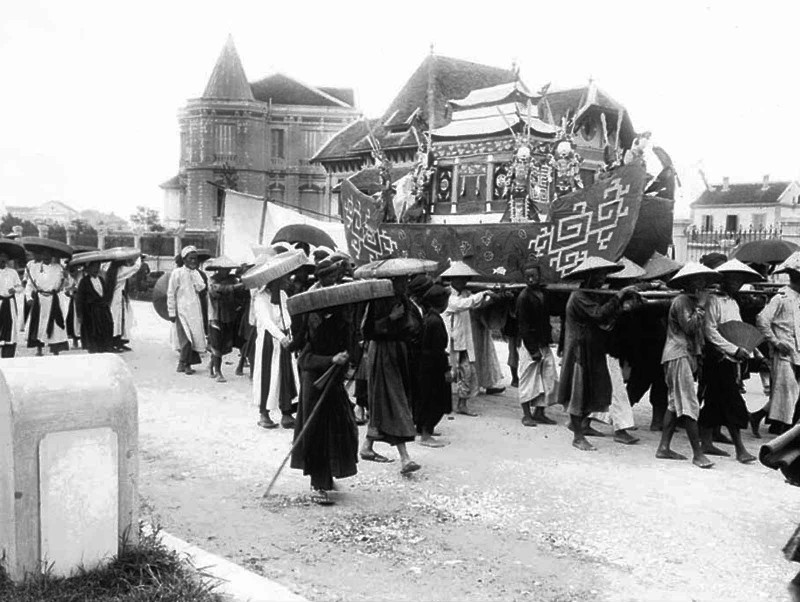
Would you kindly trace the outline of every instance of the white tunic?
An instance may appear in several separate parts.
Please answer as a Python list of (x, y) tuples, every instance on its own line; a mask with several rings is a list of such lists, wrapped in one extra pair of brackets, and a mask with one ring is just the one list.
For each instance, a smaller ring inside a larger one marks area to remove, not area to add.
[(117, 278), (110, 306), (114, 327), (113, 336), (129, 340), (131, 338), (130, 333), (133, 323), (133, 315), (129, 299), (122, 294), (125, 287), (127, 280), (134, 276), (139, 270), (139, 263), (133, 266), (124, 266), (120, 267), (117, 273)]
[(9, 299), (11, 313), (12, 327), (9, 340), (0, 340), (0, 346), (16, 344), (18, 340), (18, 333), (20, 329), (19, 322), (19, 314), (16, 301), (18, 293), (22, 291), (23, 287), (16, 270), (7, 267), (0, 270), (0, 303), (3, 303), (5, 299)]
[(38, 342), (49, 345), (67, 342), (68, 340), (66, 329), (54, 323), (51, 336), (47, 336), (47, 325), (53, 303), (59, 303), (64, 320), (65, 327), (68, 308), (68, 298), (62, 293), (65, 277), (64, 270), (60, 264), (56, 263), (46, 264), (38, 263), (31, 266), (29, 263), (29, 274), (28, 289), (31, 296), (34, 292), (38, 292), (40, 310), (38, 324), (30, 324), (30, 315), (27, 326), (29, 334), (32, 328)]
[(198, 294), (205, 289), (205, 284), (198, 270), (191, 270), (185, 266), (176, 269), (171, 272), (168, 284), (167, 299), (168, 316), (177, 318), (172, 330), (172, 341), (176, 350), (181, 351), (186, 342), (190, 342), (194, 351), (203, 353), (206, 349), (206, 343), (201, 306)]
[[(264, 338), (269, 335), (273, 340), (270, 376), (270, 385), (266, 406), (267, 410), (273, 410), (279, 407), (280, 380), (279, 373), (281, 347), (280, 340), (287, 336), (291, 328), (291, 319), (286, 306), (288, 297), (286, 291), (280, 291), (280, 305), (271, 303), (271, 292), (267, 290), (254, 293), (251, 304), (253, 320), (257, 334), (253, 372), (253, 401), (256, 406), (260, 405)], [(296, 363), (292, 357), (292, 370), (295, 382), (299, 382)]]

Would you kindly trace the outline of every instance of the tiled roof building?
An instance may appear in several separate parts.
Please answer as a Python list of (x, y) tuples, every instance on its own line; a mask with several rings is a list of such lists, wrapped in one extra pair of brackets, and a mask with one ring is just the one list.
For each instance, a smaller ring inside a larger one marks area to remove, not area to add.
[(359, 116), (352, 89), (310, 86), (280, 72), (249, 83), (232, 39), (228, 37), (201, 97), (189, 100), (179, 114), (181, 153), (178, 175), (160, 185), (165, 194), (163, 221), (168, 227), (184, 224), (188, 230), (212, 230), (217, 227), (222, 205), (218, 186), (223, 186), (316, 212), (328, 213), (332, 211), (325, 194), (326, 178), (324, 170), (308, 161), (330, 137)]

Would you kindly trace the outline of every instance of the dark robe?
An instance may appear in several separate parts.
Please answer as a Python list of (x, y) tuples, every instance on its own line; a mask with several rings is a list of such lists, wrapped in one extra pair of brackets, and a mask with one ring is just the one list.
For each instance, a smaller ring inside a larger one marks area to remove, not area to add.
[(208, 341), (211, 352), (216, 356), (224, 356), (232, 351), (238, 326), (236, 309), (237, 301), (234, 287), (239, 280), (234, 276), (230, 275), (224, 279), (220, 280), (215, 276), (210, 279), (209, 284), (208, 300), (212, 307), (214, 317), (213, 324), (209, 321), (208, 328)]
[(540, 348), (549, 346), (553, 340), (549, 312), (543, 292), (537, 288), (526, 287), (519, 295), (516, 302), (517, 335), (522, 345), (524, 345), (534, 359), (541, 354)]
[(589, 293), (579, 289), (571, 294), (567, 303), (564, 327), (565, 331), (565, 342), (559, 388), (558, 402), (572, 415), (585, 416), (594, 412), (607, 412), (611, 402), (612, 386), (606, 362), (606, 331), (613, 326), (613, 321), (620, 307), (619, 299), (615, 296), (610, 298)]
[(295, 440), (303, 429), (309, 416), (319, 402), (323, 404), (303, 438), (291, 453), (291, 468), (302, 469), (305, 475), (310, 475), (312, 486), (325, 490), (333, 489), (333, 478), (344, 478), (357, 474), (358, 433), (354, 413), (344, 386), (344, 370), (340, 371), (324, 400), (320, 400), (321, 390), (314, 387), (314, 382), (332, 366), (332, 359), (337, 353), (348, 350), (351, 329), (349, 308), (338, 308), (329, 312), (307, 314), (293, 322), (303, 322), (303, 326), (295, 331), (303, 336), (302, 341), (294, 341), (304, 347), (297, 361), (301, 380), (300, 394), (295, 427)]
[(626, 383), (626, 389), (631, 405), (638, 403), (649, 390), (649, 400), (653, 408), (653, 416), (662, 417), (667, 407), (667, 388), (661, 358), (666, 339), (669, 302), (649, 302), (629, 312), (625, 312), (619, 319), (610, 342), (609, 353), (620, 360)]
[(419, 402), (415, 407), (414, 418), (418, 433), (431, 433), (444, 415), (452, 412), (452, 395), (451, 384), (446, 381), (446, 375), (450, 370), (449, 359), (447, 351), (448, 341), (447, 330), (439, 313), (428, 309), (424, 317), (419, 356), (420, 360), (418, 370), (415, 375), (421, 384)]
[[(416, 335), (412, 329), (418, 324), (411, 314), (410, 302), (405, 296), (376, 300), (371, 303), (365, 320), (364, 335), (369, 344), (367, 351), (369, 422), (367, 437), (374, 441), (383, 441), (393, 445), (414, 440), (416, 433), (411, 407), (412, 393), (410, 382), (411, 377), (406, 340)], [(404, 306), (404, 314), (397, 320), (390, 319), (390, 313), (397, 302)]]
[(409, 380), (410, 402), (413, 416), (417, 414), (418, 408), (422, 402), (423, 390), (427, 385), (425, 381), (416, 377), (420, 372), (422, 360), (422, 345), (424, 312), (409, 299), (408, 305), (406, 346), (408, 355), (410, 382)]
[(90, 353), (102, 353), (112, 351), (114, 335), (114, 325), (110, 307), (114, 287), (109, 287), (103, 279), (99, 277), (103, 290), (103, 295), (99, 295), (92, 284), (90, 276), (84, 275), (78, 285), (75, 295), (75, 309), (81, 324), (81, 339), (83, 348)]

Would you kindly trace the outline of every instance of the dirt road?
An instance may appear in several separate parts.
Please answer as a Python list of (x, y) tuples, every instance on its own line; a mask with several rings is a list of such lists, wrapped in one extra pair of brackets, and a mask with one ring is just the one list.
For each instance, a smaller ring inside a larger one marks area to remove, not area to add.
[[(220, 384), (208, 379), (205, 367), (192, 376), (175, 373), (176, 356), (168, 344), (168, 324), (157, 317), (147, 303), (135, 303), (138, 325), (133, 352), (124, 355), (136, 378), (139, 392), (141, 447), (141, 492), (144, 505), (171, 533), (265, 575), (314, 600), (657, 600), (785, 600), (785, 586), (797, 570), (779, 552), (800, 518), (800, 490), (786, 485), (780, 475), (759, 465), (744, 466), (731, 459), (721, 459), (711, 471), (702, 471), (687, 463), (655, 460), (656, 436), (648, 431), (649, 406), (635, 408), (641, 443), (628, 448), (608, 438), (597, 440), (598, 452), (579, 452), (571, 447), (564, 413), (551, 410), (559, 426), (522, 427), (515, 392), (476, 400), (481, 417), (445, 419), (439, 428), (450, 445), (438, 450), (412, 444), (409, 451), (424, 468), (409, 478), (399, 476), (399, 464), (360, 463), (357, 477), (339, 481), (338, 505), (322, 508), (308, 503), (308, 481), (297, 471), (287, 470), (269, 499), (261, 499), (264, 488), (291, 445), (291, 431), (258, 429), (247, 378), (233, 376), (233, 365), (224, 365), (231, 382)], [(675, 448), (687, 454), (689, 445), (679, 433)], [(748, 434), (744, 440), (754, 453), (760, 445)], [(756, 379), (748, 382), (753, 395), (761, 395)], [(395, 458), (394, 450), (378, 445), (378, 451)]]

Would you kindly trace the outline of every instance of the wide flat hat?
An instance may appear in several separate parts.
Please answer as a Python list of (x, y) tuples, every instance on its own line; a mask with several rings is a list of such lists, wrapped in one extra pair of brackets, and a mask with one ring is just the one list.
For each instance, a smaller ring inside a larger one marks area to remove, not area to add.
[(698, 262), (689, 262), (680, 269), (668, 283), (672, 288), (678, 288), (684, 284), (690, 278), (700, 276), (704, 277), (707, 282), (715, 282), (721, 280), (721, 275), (717, 272)]
[(738, 274), (746, 276), (748, 282), (764, 280), (763, 276), (742, 262), (736, 259), (731, 259), (715, 268), (717, 272), (718, 272), (724, 276), (727, 274)]
[(790, 270), (800, 272), (800, 251), (796, 251), (780, 264), (774, 272), (777, 273), (786, 272)]
[(684, 265), (656, 251), (651, 256), (644, 265), (645, 275), (641, 278), (645, 280), (661, 279), (680, 270)]
[(461, 277), (468, 278), (481, 277), (481, 274), (462, 261), (454, 261), (447, 270), (446, 270), (439, 276), (442, 278), (448, 278)]
[(239, 267), (239, 264), (238, 264), (228, 257), (224, 255), (217, 257), (210, 260), (205, 264), (204, 269), (208, 271), (230, 269), (235, 269)]
[(609, 261), (600, 257), (593, 256), (589, 256), (572, 271), (562, 278), (566, 280), (576, 280), (581, 279), (591, 274), (600, 272), (611, 273), (623, 270), (624, 266), (618, 263)]
[(608, 275), (609, 279), (622, 280), (630, 280), (642, 278), (646, 273), (643, 268), (627, 258), (623, 257), (618, 263), (623, 265), (623, 269), (614, 273)]
[(282, 253), (247, 271), (242, 277), (242, 281), (247, 288), (258, 288), (265, 285), (274, 280), (290, 273), (296, 269), (304, 265), (306, 260), (305, 252), (298, 250)]

